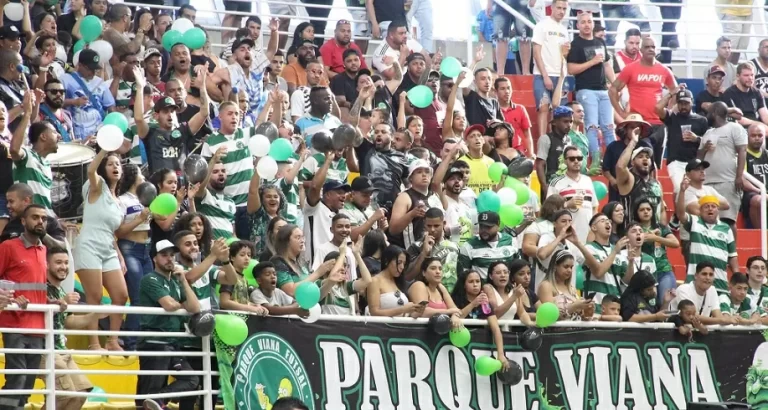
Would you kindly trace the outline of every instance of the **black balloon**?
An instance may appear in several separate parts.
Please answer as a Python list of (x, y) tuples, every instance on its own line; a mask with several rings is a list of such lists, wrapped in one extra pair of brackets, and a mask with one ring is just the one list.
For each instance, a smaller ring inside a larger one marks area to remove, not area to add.
[(271, 143), (278, 138), (279, 134), (277, 126), (271, 122), (264, 122), (257, 127), (255, 134), (265, 135)]
[(359, 132), (355, 127), (348, 124), (343, 124), (335, 129), (333, 133), (333, 143), (334, 149), (339, 150), (343, 149), (350, 146), (353, 146), (357, 138)]
[(144, 182), (137, 187), (136, 194), (139, 201), (144, 207), (148, 207), (151, 203), (158, 195), (157, 191), (155, 187), (152, 183), (148, 182)]
[(212, 333), (215, 327), (215, 316), (209, 311), (197, 313), (191, 316), (188, 323), (189, 331), (193, 334), (199, 337), (203, 337), (208, 336)]
[(522, 380), (523, 376), (522, 369), (520, 365), (516, 362), (508, 360), (510, 367), (505, 371), (500, 371), (496, 373), (497, 378), (505, 385), (513, 386), (517, 384)]
[(325, 153), (335, 148), (332, 141), (332, 135), (329, 131), (325, 130), (321, 130), (312, 135), (311, 140), (311, 145), (314, 150), (321, 153)]
[(199, 154), (191, 154), (186, 159), (184, 163), (184, 173), (187, 177), (189, 183), (193, 185), (204, 181), (208, 172), (208, 164)]
[(529, 176), (533, 171), (534, 165), (533, 161), (522, 156), (518, 156), (509, 163), (508, 168), (508, 173), (510, 177), (515, 178), (524, 178)]
[(439, 335), (443, 335), (447, 334), (451, 329), (451, 321), (450, 317), (446, 314), (436, 314), (429, 318), (428, 326), (431, 330)]
[(543, 335), (541, 329), (532, 327), (527, 329), (522, 335), (519, 342), (522, 348), (527, 351), (537, 351), (541, 347), (543, 340)]

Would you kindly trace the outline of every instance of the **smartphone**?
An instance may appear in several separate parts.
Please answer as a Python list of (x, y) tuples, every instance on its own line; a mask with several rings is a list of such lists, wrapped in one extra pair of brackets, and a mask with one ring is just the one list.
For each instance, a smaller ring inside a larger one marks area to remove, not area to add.
[(421, 306), (425, 306), (428, 305), (428, 301), (422, 301), (418, 304)]

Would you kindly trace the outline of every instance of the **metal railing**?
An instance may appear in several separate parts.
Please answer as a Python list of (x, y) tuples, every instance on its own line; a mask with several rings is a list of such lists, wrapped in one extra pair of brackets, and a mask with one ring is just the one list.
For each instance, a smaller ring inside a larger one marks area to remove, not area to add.
[(760, 189), (761, 223), (760, 221), (761, 243), (761, 254), (764, 258), (768, 258), (768, 221), (766, 190), (765, 184), (747, 172), (744, 172), (743, 176), (753, 185)]

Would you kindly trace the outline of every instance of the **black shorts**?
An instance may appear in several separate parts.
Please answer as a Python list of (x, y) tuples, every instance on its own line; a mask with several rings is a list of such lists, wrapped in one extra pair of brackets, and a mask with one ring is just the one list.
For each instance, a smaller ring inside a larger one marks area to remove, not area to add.
[[(223, 0), (225, 10), (229, 11), (244, 12), (251, 12), (252, 4), (251, 2), (239, 1), (229, 1)], [(240, 15), (236, 17), (241, 17)]]
[[(742, 196), (741, 203), (741, 211), (749, 228), (755, 229), (755, 224), (749, 219), (750, 205), (751, 200), (755, 197), (759, 197), (760, 193), (759, 192), (745, 191)], [(758, 225), (759, 225), (760, 221), (757, 221)], [(756, 227), (759, 228), (759, 226)]]

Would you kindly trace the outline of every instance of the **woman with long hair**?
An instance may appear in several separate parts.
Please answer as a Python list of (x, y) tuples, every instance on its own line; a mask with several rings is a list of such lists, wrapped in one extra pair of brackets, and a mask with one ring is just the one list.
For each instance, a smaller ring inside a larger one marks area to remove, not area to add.
[(405, 126), (411, 133), (413, 137), (412, 146), (415, 147), (420, 147), (424, 146), (424, 121), (420, 116), (416, 115), (411, 115), (406, 118), (405, 122)]
[(410, 287), (408, 291), (408, 296), (414, 303), (423, 304), (426, 302), (424, 311), (421, 313), (421, 317), (431, 317), (437, 314), (446, 314), (451, 316), (452, 328), (457, 329), (462, 327), (461, 316), (461, 311), (457, 308), (445, 286), (442, 283), (442, 266), (440, 258), (434, 257), (426, 257), (421, 265), (419, 275), (414, 283)]
[(576, 288), (571, 284), (574, 271), (574, 256), (566, 250), (557, 250), (552, 256), (552, 260), (544, 280), (540, 284), (537, 291), (537, 295), (542, 303), (552, 302), (556, 304), (560, 311), (560, 320), (589, 320), (594, 313), (595, 307), (594, 302), (590, 299), (581, 299), (578, 295)]
[(667, 255), (667, 248), (679, 248), (680, 244), (678, 240), (667, 225), (660, 225), (655, 214), (655, 210), (649, 199), (643, 197), (635, 201), (632, 220), (638, 222), (642, 228), (644, 233), (644, 242), (642, 246), (642, 252), (653, 257), (656, 265), (656, 280), (658, 283), (657, 302), (661, 304), (668, 291), (676, 288), (677, 284), (675, 276), (672, 270), (672, 266)]
[(384, 251), (381, 259), (383, 270), (373, 278), (367, 289), (368, 310), (371, 316), (387, 316), (391, 317), (404, 316), (420, 317), (427, 304), (420, 305), (410, 302), (405, 293), (406, 284), (403, 273), (407, 264), (407, 256), (406, 251), (395, 245), (389, 245)]
[(189, 209), (185, 200), (188, 196), (193, 199), (189, 203), (194, 204), (194, 195), (197, 191), (192, 189), (189, 196), (187, 187), (183, 186), (179, 186), (179, 180), (175, 171), (167, 168), (163, 168), (156, 171), (150, 176), (149, 180), (156, 188), (158, 195), (166, 193), (174, 195), (179, 205), (176, 211), (167, 217), (154, 216), (150, 223), (152, 247), (158, 242), (165, 239), (173, 242), (172, 236), (174, 225), (178, 217), (186, 213)]
[[(123, 173), (119, 154), (100, 151), (89, 166), (87, 172), (88, 178), (83, 187), (83, 225), (75, 241), (73, 254), (75, 270), (84, 290), (87, 304), (100, 306), (104, 287), (107, 291), (114, 306), (125, 306), (128, 296), (125, 278), (126, 266), (114, 236), (123, 221), (123, 214), (116, 191)], [(121, 329), (123, 314), (111, 314), (110, 319), (110, 330), (115, 332)], [(123, 351), (117, 336), (108, 336), (106, 346), (106, 350)], [(97, 336), (92, 334), (89, 338), (89, 350), (103, 350)], [(98, 326), (97, 321), (89, 325), (89, 330), (96, 330)]]
[[(297, 58), (296, 53), (298, 49), (305, 40), (314, 41), (315, 37), (315, 28), (313, 24), (309, 22), (303, 22), (298, 24), (295, 30), (292, 38), (292, 42), (287, 51), (286, 54), (288, 56), (287, 60), (289, 64), (295, 62)], [(320, 50), (315, 44), (315, 57), (318, 61), (322, 62)]]
[(198, 242), (200, 249), (201, 258), (204, 259), (210, 254), (213, 243), (213, 229), (207, 217), (201, 213), (195, 212), (188, 212), (181, 216), (175, 224), (174, 234), (181, 231), (191, 231), (195, 236)]
[(533, 325), (526, 311), (522, 303), (516, 303), (522, 300), (526, 293), (522, 285), (514, 285), (511, 279), (509, 268), (504, 261), (495, 261), (488, 267), (488, 281), (483, 287), (483, 291), (488, 295), (491, 307), (497, 317), (503, 320), (514, 320), (517, 316), (527, 326)]
[(274, 264), (277, 276), (277, 281), (276, 286), (289, 295), (293, 297), (297, 286), (308, 278), (320, 278), (333, 267), (335, 261), (329, 261), (320, 265), (314, 272), (312, 272), (310, 263), (304, 260), (303, 255), (305, 244), (305, 239), (302, 229), (297, 226), (292, 224), (288, 224), (279, 229), (276, 234), (274, 246), (275, 250), (275, 255), (269, 260)]
[[(162, 39), (158, 39), (154, 38), (154, 22), (151, 10), (143, 8), (138, 8), (135, 13), (130, 37), (134, 39), (139, 29), (143, 29), (145, 34), (144, 46), (151, 41), (158, 44), (162, 44)], [(149, 17), (144, 17), (145, 14), (149, 14)], [(145, 21), (149, 18), (149, 22)]]
[(463, 109), (457, 109), (456, 104), (458, 92), (458, 84), (465, 78), (465, 74), (459, 74), (459, 76), (455, 81), (448, 99), (445, 112), (445, 117), (442, 124), (442, 135), (443, 141), (448, 138), (455, 138), (460, 141), (464, 141), (464, 132), (468, 125), (465, 113)]
[(546, 198), (541, 205), (540, 214), (539, 218), (524, 231), (522, 250), (524, 255), (535, 261), (537, 254), (539, 240), (542, 235), (553, 230), (553, 217), (557, 211), (564, 209), (565, 199), (559, 195), (553, 195)]
[(259, 255), (259, 260), (264, 261), (270, 260), (276, 253), (275, 246), (276, 237), (278, 230), (289, 223), (283, 218), (278, 215), (270, 220), (267, 226), (266, 232), (267, 232), (266, 236), (265, 247), (264, 251)]
[(482, 319), (486, 319), (492, 334), (497, 351), (497, 358), (502, 362), (502, 366), (505, 371), (508, 368), (509, 364), (505, 356), (504, 349), (503, 335), (499, 326), (497, 317), (492, 309), (490, 308), (487, 294), (482, 289), (482, 280), (479, 273), (473, 270), (468, 270), (459, 274), (456, 285), (452, 293), (452, 298), (455, 302), (457, 308), (461, 309), (460, 318)]
[(505, 122), (493, 124), (493, 135), (492, 139), (487, 139), (488, 142), (484, 148), (487, 147), (488, 151), (486, 154), (496, 162), (501, 162), (505, 165), (509, 165), (512, 160), (521, 154), (516, 149), (512, 147), (512, 143), (514, 135), (514, 130), (511, 125)]
[(611, 222), (612, 227), (610, 240), (609, 240), (612, 245), (616, 244), (620, 238), (626, 236), (626, 231), (624, 221), (626, 209), (617, 201), (613, 201), (606, 204), (603, 208), (601, 212), (608, 217)]
[[(535, 320), (536, 310), (541, 304), (535, 292), (531, 288), (532, 271), (529, 263), (523, 259), (514, 259), (508, 266), (512, 282), (514, 287), (521, 286), (525, 289), (526, 293), (520, 297), (519, 301), (525, 311), (532, 320)], [(520, 317), (516, 315), (516, 319), (520, 319)]]
[(284, 218), (289, 224), (297, 224), (296, 215), (292, 215), (287, 211), (288, 203), (284, 193), (276, 184), (269, 184), (261, 185), (261, 177), (257, 174), (259, 173), (255, 171), (250, 183), (247, 201), (247, 211), (250, 221), (250, 239), (255, 245), (256, 255), (259, 255), (267, 249), (268, 225), (273, 218), (280, 217)]
[(375, 275), (381, 272), (382, 268), (382, 258), (384, 251), (389, 245), (388, 241), (385, 234), (379, 230), (370, 230), (364, 237), (362, 256), (363, 256), (363, 260), (371, 275)]

